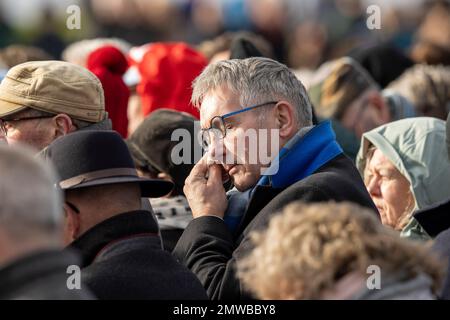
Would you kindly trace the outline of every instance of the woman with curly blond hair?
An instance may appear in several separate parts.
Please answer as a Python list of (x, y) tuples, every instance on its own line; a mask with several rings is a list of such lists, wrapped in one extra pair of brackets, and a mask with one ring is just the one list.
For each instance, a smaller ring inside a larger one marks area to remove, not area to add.
[[(261, 299), (434, 299), (441, 283), (443, 266), (423, 245), (399, 238), (397, 234), (380, 223), (371, 212), (355, 204), (334, 202), (308, 205), (298, 202), (287, 206), (280, 215), (275, 216), (271, 221), (267, 230), (253, 234), (254, 250), (238, 264), (238, 274), (246, 289)], [(374, 279), (378, 276), (374, 270), (379, 270), (379, 279)]]

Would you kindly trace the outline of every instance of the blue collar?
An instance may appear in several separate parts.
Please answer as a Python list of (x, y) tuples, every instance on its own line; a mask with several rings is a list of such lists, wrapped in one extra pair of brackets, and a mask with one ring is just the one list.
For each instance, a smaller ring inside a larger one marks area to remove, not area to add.
[(336, 137), (332, 129), (330, 120), (319, 123), (314, 127), (293, 145), (289, 148), (283, 147), (274, 161), (278, 166), (278, 171), (273, 175), (263, 175), (257, 184), (261, 186), (268, 185), (274, 188), (284, 188), (310, 175), (333, 158), (343, 153), (342, 149), (335, 139)]

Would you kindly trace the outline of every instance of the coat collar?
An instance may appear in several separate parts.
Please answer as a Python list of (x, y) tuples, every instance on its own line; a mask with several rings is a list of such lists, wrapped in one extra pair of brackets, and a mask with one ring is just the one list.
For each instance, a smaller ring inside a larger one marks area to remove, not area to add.
[[(306, 134), (290, 147), (283, 147), (275, 160), (273, 165), (278, 166), (278, 171), (273, 175), (263, 175), (257, 185), (259, 186), (268, 185), (277, 188), (285, 188), (310, 175), (329, 161), (343, 152), (342, 149), (336, 141), (336, 137), (331, 126), (331, 122), (328, 120), (317, 125), (307, 132)], [(269, 167), (268, 172), (273, 171)]]
[(413, 216), (419, 223), (422, 228), (433, 238), (437, 236), (441, 232), (445, 230), (450, 228), (450, 214), (449, 216), (450, 208), (450, 199), (445, 201), (431, 207), (426, 208), (415, 212)]
[(279, 162), (279, 170), (274, 176), (263, 175), (252, 191), (245, 213), (234, 235), (239, 236), (252, 219), (273, 199), (286, 188), (300, 180), (316, 172), (330, 161), (343, 153), (342, 149), (336, 141), (334, 133), (331, 126), (331, 122), (327, 120), (314, 127), (310, 130), (302, 137), (287, 147), (282, 148), (276, 160)]
[(79, 251), (83, 262), (83, 267), (85, 267), (93, 262), (95, 258), (104, 248), (112, 243), (125, 239), (127, 239), (138, 236), (142, 236), (159, 237), (157, 224), (152, 215), (149, 211), (141, 210), (136, 211), (132, 211), (120, 214), (106, 220), (98, 224), (87, 231), (72, 243), (69, 247)]

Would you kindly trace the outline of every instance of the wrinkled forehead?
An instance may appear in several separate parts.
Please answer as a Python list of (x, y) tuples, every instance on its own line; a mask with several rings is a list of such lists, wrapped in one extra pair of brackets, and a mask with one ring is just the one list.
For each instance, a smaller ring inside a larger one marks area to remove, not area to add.
[(379, 169), (394, 170), (398, 170), (392, 162), (379, 148), (373, 147), (373, 149), (368, 150), (373, 152), (369, 155), (368, 162), (368, 167), (373, 168)]
[(226, 87), (222, 87), (217, 89), (209, 91), (204, 97), (201, 104), (200, 109), (200, 124), (203, 129), (209, 127), (212, 118), (216, 116), (221, 116), (228, 113), (241, 109), (239, 95), (230, 89)]

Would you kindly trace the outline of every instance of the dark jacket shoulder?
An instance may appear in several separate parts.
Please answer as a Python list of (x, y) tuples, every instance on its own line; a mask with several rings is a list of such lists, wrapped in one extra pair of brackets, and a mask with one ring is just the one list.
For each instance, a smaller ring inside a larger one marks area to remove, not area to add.
[(433, 238), (437, 236), (441, 233), (450, 228), (450, 199), (447, 200), (429, 207), (425, 208), (414, 213), (414, 217), (419, 223), (426, 232)]
[(99, 299), (150, 299), (154, 300), (179, 299), (206, 299), (206, 293), (199, 281), (192, 272), (180, 264), (167, 252), (162, 249), (161, 243), (153, 217), (149, 211), (135, 211), (122, 214), (107, 220), (96, 226), (80, 237), (72, 246), (80, 250), (84, 259), (84, 267), (82, 271), (82, 277)]
[[(83, 282), (79, 281), (81, 276), (74, 274), (71, 270), (75, 272), (80, 264), (80, 260), (73, 252), (56, 250), (45, 250), (28, 255), (19, 259), (4, 267), (0, 271), (0, 299), (29, 300), (76, 300), (95, 299), (93, 295)], [(74, 283), (68, 278), (74, 275)], [(75, 269), (71, 268), (75, 265)]]
[[(316, 202), (337, 201), (335, 202), (348, 201), (353, 202), (373, 210), (374, 214), (377, 214), (377, 210), (367, 191), (359, 173), (349, 158), (344, 155), (340, 155), (335, 158), (324, 165), (311, 175), (276, 193), (272, 199), (269, 194), (274, 190), (263, 190), (259, 193), (255, 191), (255, 197), (259, 197), (259, 201), (265, 202), (259, 211), (255, 213), (253, 217), (244, 217), (244, 221), (251, 225), (250, 230), (256, 227), (265, 227), (272, 215), (278, 212), (289, 203), (296, 201), (301, 201), (309, 203)], [(249, 211), (251, 211), (252, 202), (249, 206)]]

